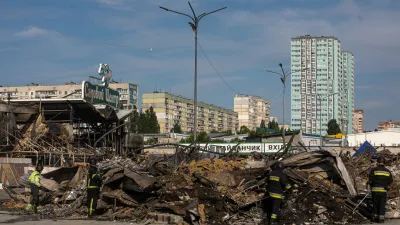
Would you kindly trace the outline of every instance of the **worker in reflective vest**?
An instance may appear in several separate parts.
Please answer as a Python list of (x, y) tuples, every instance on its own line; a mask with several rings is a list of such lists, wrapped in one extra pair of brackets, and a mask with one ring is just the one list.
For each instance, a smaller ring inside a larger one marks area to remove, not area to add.
[(36, 214), (38, 212), (39, 204), (39, 190), (41, 186), (40, 181), (40, 173), (42, 172), (43, 168), (44, 167), (40, 164), (39, 163), (36, 167), (35, 171), (32, 172), (29, 177), (28, 180), (30, 184), (31, 194), (32, 194), (32, 198), (31, 202), (27, 205), (26, 209), (29, 210), (33, 209)]
[(87, 182), (87, 197), (88, 211), (88, 215), (89, 217), (93, 217), (97, 206), (97, 201), (99, 197), (100, 191), (101, 180), (101, 176), (98, 174), (96, 164), (97, 163), (95, 159), (93, 158), (89, 160), (89, 170)]
[(377, 167), (373, 168), (370, 173), (368, 182), (371, 188), (373, 204), (373, 218), (376, 222), (380, 223), (384, 223), (385, 215), (385, 209), (387, 196), (388, 186), (393, 182), (393, 178), (391, 173), (384, 165), (384, 158), (380, 156), (377, 160)]
[(268, 191), (269, 197), (267, 213), (268, 214), (269, 222), (268, 224), (275, 224), (276, 222), (277, 216), (279, 212), (282, 201), (284, 191), (287, 190), (292, 190), (292, 186), (291, 186), (287, 177), (283, 172), (284, 166), (285, 165), (281, 162), (277, 162), (275, 165), (275, 169), (269, 173), (267, 177), (268, 187)]

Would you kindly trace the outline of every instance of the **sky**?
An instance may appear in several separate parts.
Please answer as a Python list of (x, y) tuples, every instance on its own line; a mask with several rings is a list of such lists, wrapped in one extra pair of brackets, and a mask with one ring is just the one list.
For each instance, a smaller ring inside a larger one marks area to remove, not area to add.
[[(342, 50), (352, 51), (355, 57), (355, 109), (364, 109), (366, 129), (376, 129), (378, 121), (399, 120), (400, 100), (398, 89), (400, 82), (400, 40), (400, 1), (394, 0), (190, 0), (195, 12), (199, 14), (227, 6), (225, 10), (204, 17), (199, 23), (198, 76), (198, 100), (232, 109), (234, 93), (258, 95), (271, 101), (271, 116), (277, 116), (280, 123), (282, 119), (282, 85), (277, 75), (266, 73), (265, 69), (279, 71), (279, 62), (290, 72), (290, 38), (301, 35), (336, 36), (341, 42)], [(61, 84), (67, 82), (81, 82), (89, 76), (96, 76), (98, 64), (109, 63), (114, 80), (138, 84), (140, 94), (157, 90), (193, 98), (194, 64), (194, 36), (187, 17), (162, 10), (158, 6), (190, 14), (188, 2), (184, 0), (71, 0), (65, 1), (43, 0), (3, 0), (0, 18), (0, 64), (3, 71), (0, 77), (0, 86), (22, 86), (32, 82), (42, 84)], [(290, 123), (290, 91), (286, 90), (286, 123)]]

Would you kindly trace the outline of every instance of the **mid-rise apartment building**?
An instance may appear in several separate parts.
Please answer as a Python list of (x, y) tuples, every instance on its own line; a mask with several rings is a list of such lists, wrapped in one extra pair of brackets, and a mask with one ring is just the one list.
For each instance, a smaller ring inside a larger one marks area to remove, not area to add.
[(234, 111), (238, 114), (239, 128), (242, 126), (245, 126), (251, 130), (256, 130), (256, 128), (260, 127), (261, 122), (264, 120), (266, 125), (268, 124), (270, 116), (270, 105), (269, 101), (257, 96), (253, 96), (241, 94), (236, 94), (234, 98)]
[[(353, 132), (348, 130), (353, 125), (346, 125), (352, 122), (350, 119), (344, 121), (344, 116), (349, 114), (354, 108), (354, 58), (350, 52), (342, 54), (339, 39), (332, 36), (311, 36), (308, 35), (295, 37), (291, 39), (291, 129), (297, 130), (301, 130), (305, 133), (320, 134), (325, 135), (327, 132), (327, 125), (330, 119), (336, 119), (339, 125), (342, 129), (346, 129), (349, 133)], [(346, 57), (346, 62), (345, 66), (347, 70), (345, 79), (343, 78), (342, 71), (343, 69), (342, 58)], [(348, 92), (344, 93), (343, 85), (346, 84)], [(344, 97), (348, 100), (343, 101)]]
[[(193, 132), (194, 116), (194, 101), (185, 97), (173, 95), (165, 92), (155, 92), (153, 93), (143, 93), (142, 100), (142, 110), (144, 111), (152, 107), (156, 113), (160, 128), (160, 133), (169, 133), (173, 127), (175, 123), (179, 123), (183, 132)], [(231, 110), (202, 102), (198, 102), (197, 130), (200, 131), (210, 132), (215, 131), (221, 132), (228, 131), (235, 132), (238, 128), (237, 113)]]
[(400, 123), (399, 121), (395, 121), (389, 120), (390, 121), (382, 122), (378, 122), (378, 130), (383, 131), (400, 131)]
[[(10, 95), (10, 99), (39, 99), (52, 98), (56, 99), (65, 98), (82, 98), (82, 83), (75, 83), (71, 82), (63, 85), (41, 85), (32, 83), (26, 86), (22, 86), (0, 87), (0, 100), (6, 101)], [(131, 109), (138, 108), (138, 85), (129, 83), (110, 83), (109, 87), (116, 90), (120, 93), (120, 102), (124, 109)]]
[(352, 134), (355, 128), (353, 130), (353, 124), (354, 124), (353, 120), (354, 104), (354, 57), (352, 53), (348, 51), (341, 51), (342, 63), (342, 119), (341, 123), (342, 125), (341, 129), (343, 134)]
[(356, 133), (363, 133), (364, 131), (364, 111), (362, 110), (354, 110), (353, 115), (353, 132)]

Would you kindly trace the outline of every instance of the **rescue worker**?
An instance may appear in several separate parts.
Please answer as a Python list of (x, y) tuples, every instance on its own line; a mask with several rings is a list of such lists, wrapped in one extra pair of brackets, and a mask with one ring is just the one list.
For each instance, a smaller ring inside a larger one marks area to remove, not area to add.
[(393, 178), (391, 173), (384, 165), (384, 158), (380, 156), (377, 160), (377, 167), (373, 168), (370, 172), (368, 182), (371, 188), (373, 205), (373, 218), (376, 222), (380, 223), (384, 223), (385, 213), (385, 209), (387, 197), (388, 186), (393, 182)]
[(96, 165), (96, 159), (93, 158), (89, 160), (89, 170), (87, 184), (87, 197), (88, 211), (88, 215), (90, 218), (93, 217), (95, 211), (97, 206), (97, 201), (99, 197), (100, 191), (99, 191), (101, 183), (101, 177), (98, 173)]
[(281, 162), (277, 162), (274, 169), (269, 173), (267, 177), (268, 187), (268, 191), (269, 197), (267, 213), (269, 218), (269, 223), (267, 224), (276, 224), (277, 215), (278, 215), (282, 201), (283, 197), (283, 194), (285, 190), (291, 191), (292, 190), (292, 186), (291, 186), (287, 177), (283, 172), (284, 166), (285, 165)]
[(42, 172), (43, 168), (44, 167), (40, 164), (39, 163), (36, 167), (35, 171), (32, 172), (29, 177), (28, 180), (30, 184), (31, 194), (32, 194), (32, 198), (31, 202), (27, 205), (26, 209), (28, 210), (33, 209), (36, 214), (38, 212), (39, 204), (39, 190), (41, 185), (40, 182), (40, 173)]

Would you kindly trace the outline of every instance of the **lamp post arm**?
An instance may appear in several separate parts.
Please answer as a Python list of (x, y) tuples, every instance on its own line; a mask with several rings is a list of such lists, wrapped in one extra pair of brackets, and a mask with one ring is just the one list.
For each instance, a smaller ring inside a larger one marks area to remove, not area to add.
[(195, 19), (196, 17), (196, 15), (194, 10), (190, 2), (188, 0), (188, 3), (194, 16)]
[(158, 7), (166, 11), (182, 15), (189, 17), (194, 23), (195, 21), (195, 20), (192, 16), (188, 15), (187, 14), (172, 10), (166, 8), (161, 6)]
[(279, 76), (283, 76), (283, 75), (277, 72), (272, 71), (268, 70), (264, 70), (267, 72), (273, 73), (279, 75)]
[(198, 22), (199, 21), (204, 17), (211, 14), (215, 13), (222, 10), (226, 9), (228, 7), (224, 7), (219, 9), (218, 9), (210, 12), (201, 14), (198, 18)]

